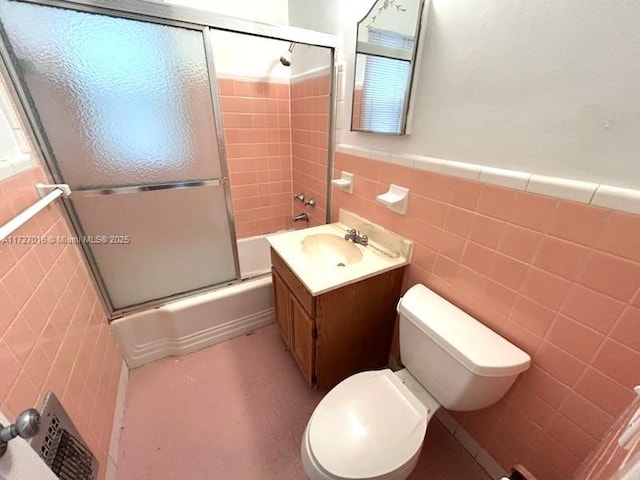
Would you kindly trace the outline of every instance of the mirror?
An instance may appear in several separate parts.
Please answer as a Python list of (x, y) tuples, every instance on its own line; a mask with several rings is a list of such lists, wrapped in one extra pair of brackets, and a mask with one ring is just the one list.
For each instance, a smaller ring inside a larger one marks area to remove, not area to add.
[(406, 134), (407, 116), (422, 14), (425, 0), (377, 0), (368, 12), (357, 25), (356, 60), (353, 94), (351, 130), (378, 133), (401, 135)]

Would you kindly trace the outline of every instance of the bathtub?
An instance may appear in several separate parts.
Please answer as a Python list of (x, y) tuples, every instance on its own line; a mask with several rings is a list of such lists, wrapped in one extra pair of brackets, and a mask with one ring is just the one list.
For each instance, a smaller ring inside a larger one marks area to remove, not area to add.
[(175, 301), (154, 309), (125, 316), (111, 323), (112, 330), (128, 366), (132, 368), (172, 355), (184, 355), (246, 333), (274, 322), (274, 316), (269, 246), (264, 236), (238, 240), (238, 249), (242, 281), (210, 292)]

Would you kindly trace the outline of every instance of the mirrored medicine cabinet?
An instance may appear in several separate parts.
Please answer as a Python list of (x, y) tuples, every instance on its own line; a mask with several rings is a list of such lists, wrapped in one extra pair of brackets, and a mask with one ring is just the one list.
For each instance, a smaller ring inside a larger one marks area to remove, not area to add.
[(411, 91), (414, 75), (425, 0), (377, 0), (368, 12), (357, 24), (356, 55), (351, 122), (351, 130), (396, 135), (407, 135), (407, 122)]

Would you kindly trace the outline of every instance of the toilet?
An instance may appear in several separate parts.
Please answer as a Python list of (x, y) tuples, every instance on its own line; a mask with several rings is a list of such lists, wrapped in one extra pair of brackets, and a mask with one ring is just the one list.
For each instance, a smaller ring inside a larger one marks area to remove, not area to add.
[(531, 364), (529, 355), (423, 285), (418, 284), (409, 289), (398, 303), (401, 359), (406, 368), (397, 372), (388, 369), (358, 373), (342, 381), (323, 398), (314, 411), (305, 430), (301, 445), (302, 463), (310, 480), (405, 480), (417, 464), (429, 421), (440, 406), (456, 411), (479, 410), (501, 399), (516, 379)]

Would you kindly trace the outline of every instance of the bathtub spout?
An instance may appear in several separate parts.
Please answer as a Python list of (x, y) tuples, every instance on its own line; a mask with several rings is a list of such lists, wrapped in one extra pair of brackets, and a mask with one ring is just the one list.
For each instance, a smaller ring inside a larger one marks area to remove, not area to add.
[(302, 221), (310, 222), (309, 221), (309, 217), (307, 213), (305, 212), (303, 212), (293, 217), (293, 222)]

